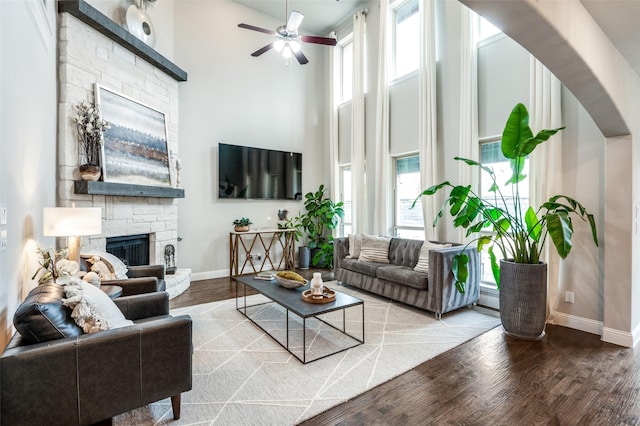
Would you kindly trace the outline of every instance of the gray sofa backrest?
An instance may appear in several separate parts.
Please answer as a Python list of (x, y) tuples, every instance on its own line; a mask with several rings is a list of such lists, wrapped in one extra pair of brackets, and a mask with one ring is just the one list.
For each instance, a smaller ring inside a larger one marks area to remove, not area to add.
[(392, 238), (390, 242), (389, 251), (389, 259), (390, 263), (401, 266), (406, 266), (412, 268), (416, 266), (423, 242), (422, 240), (413, 240), (397, 238)]

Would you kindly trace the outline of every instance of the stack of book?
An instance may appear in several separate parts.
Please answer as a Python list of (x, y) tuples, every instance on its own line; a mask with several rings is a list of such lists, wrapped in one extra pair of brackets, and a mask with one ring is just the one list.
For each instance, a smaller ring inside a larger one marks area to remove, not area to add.
[(266, 271), (262, 272), (259, 272), (259, 273), (255, 275), (254, 279), (263, 280), (270, 280), (274, 279), (274, 276), (276, 271)]

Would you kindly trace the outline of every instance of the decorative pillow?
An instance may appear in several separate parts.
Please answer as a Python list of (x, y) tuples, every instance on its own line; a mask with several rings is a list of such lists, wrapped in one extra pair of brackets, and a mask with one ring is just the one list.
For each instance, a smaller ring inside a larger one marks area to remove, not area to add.
[(92, 250), (87, 253), (89, 255), (95, 255), (100, 256), (101, 260), (108, 262), (114, 270), (116, 279), (126, 279), (128, 278), (127, 274), (128, 270), (127, 266), (116, 256), (110, 253), (96, 250)]
[(50, 281), (42, 284), (31, 290), (25, 299), (15, 312), (13, 322), (16, 329), (20, 334), (25, 342), (34, 343), (79, 336), (84, 333), (71, 317), (71, 311), (61, 303), (64, 296), (63, 286)]
[(349, 234), (348, 239), (349, 237), (349, 254), (345, 258), (351, 258), (358, 259), (360, 255), (362, 240), (362, 236), (359, 234), (353, 235), (355, 234)]
[(67, 298), (62, 301), (64, 305), (73, 309), (71, 316), (79, 326), (83, 329), (85, 333), (94, 333), (98, 331), (127, 326), (133, 324), (133, 322), (125, 318), (123, 314), (105, 292), (94, 286), (84, 281), (78, 279), (74, 279), (64, 287)]
[(391, 238), (387, 237), (379, 237), (363, 234), (362, 235), (362, 241), (360, 254), (358, 260), (366, 262), (386, 263), (390, 263), (388, 257), (389, 247)]
[(416, 271), (427, 273), (429, 268), (429, 251), (433, 249), (438, 249), (442, 248), (451, 247), (452, 243), (444, 244), (433, 243), (429, 241), (424, 241), (420, 251), (418, 261), (414, 269)]

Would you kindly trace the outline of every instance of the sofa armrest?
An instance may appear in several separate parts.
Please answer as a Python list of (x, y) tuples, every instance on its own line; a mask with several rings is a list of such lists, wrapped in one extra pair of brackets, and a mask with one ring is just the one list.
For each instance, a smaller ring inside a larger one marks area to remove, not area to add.
[(116, 285), (122, 287), (123, 291), (122, 295), (127, 296), (162, 291), (160, 281), (156, 276), (145, 276), (147, 277), (142, 277), (123, 279), (105, 280), (101, 282), (106, 285)]
[[(145, 404), (161, 392), (166, 392), (159, 399), (188, 390), (191, 386), (191, 319), (187, 316), (166, 317), (130, 326), (64, 339), (7, 349), (0, 358), (0, 369), (2, 384), (2, 424), (45, 424), (52, 413), (56, 413), (56, 422), (60, 424), (91, 424)], [(154, 382), (158, 370), (162, 370), (164, 375), (172, 378), (160, 383)], [(42, 399), (42, 389), (57, 397)], [(158, 366), (158, 352), (164, 362), (168, 362), (163, 366)], [(178, 371), (174, 367), (174, 361), (179, 367)]]
[(156, 277), (159, 279), (165, 279), (165, 269), (164, 265), (142, 265), (140, 266), (129, 266), (127, 274), (130, 278), (147, 277)]
[(349, 253), (349, 237), (340, 237), (334, 239), (334, 271), (341, 268), (341, 264), (343, 260)]
[[(472, 304), (477, 302), (479, 298), (480, 266), (480, 259), (479, 254), (475, 245), (468, 246), (458, 245), (441, 249), (429, 250), (428, 290), (435, 299), (435, 313), (444, 313), (463, 306)], [(455, 281), (452, 270), (452, 265), (453, 257), (462, 252), (466, 253), (469, 258), (468, 265), (468, 276), (465, 286), (465, 294), (459, 293), (455, 286)]]
[(169, 315), (169, 295), (165, 292), (155, 292), (143, 294), (121, 297), (114, 299), (115, 304), (123, 313), (126, 319), (135, 320), (151, 317), (165, 315)]

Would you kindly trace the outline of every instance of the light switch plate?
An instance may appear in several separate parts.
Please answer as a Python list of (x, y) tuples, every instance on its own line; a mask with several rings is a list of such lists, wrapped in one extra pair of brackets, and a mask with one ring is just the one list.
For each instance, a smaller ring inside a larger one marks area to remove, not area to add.
[(7, 230), (0, 230), (0, 250), (5, 250), (7, 247)]
[(6, 225), (7, 223), (7, 207), (3, 205), (4, 206), (0, 206), (0, 225)]

